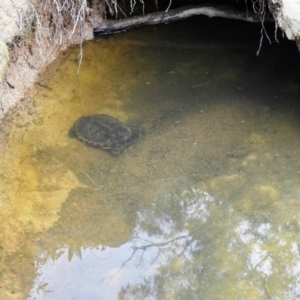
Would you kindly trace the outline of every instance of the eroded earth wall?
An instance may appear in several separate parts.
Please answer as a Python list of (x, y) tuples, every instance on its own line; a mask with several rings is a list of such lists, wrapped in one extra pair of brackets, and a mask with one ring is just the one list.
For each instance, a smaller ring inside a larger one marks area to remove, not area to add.
[(300, 0), (269, 0), (270, 4), (270, 8), (275, 19), (279, 26), (290, 40), (295, 40), (300, 51)]
[[(16, 105), (25, 96), (27, 91), (33, 87), (34, 82), (38, 81), (39, 76), (46, 65), (55, 60), (59, 52), (71, 45), (78, 44), (83, 41), (93, 38), (93, 26), (97, 23), (101, 22), (102, 18), (101, 7), (97, 1), (74, 1), (69, 3), (79, 3), (80, 7), (75, 7), (75, 13), (73, 16), (61, 13), (63, 16), (58, 16), (57, 11), (61, 10), (55, 5), (54, 1), (36, 0), (0, 0), (0, 119), (2, 119), (10, 108)], [(57, 26), (58, 22), (58, 18), (60, 18), (59, 22), (65, 27), (61, 29)], [(78, 17), (78, 10), (83, 14)], [(66, 10), (72, 11), (67, 6)], [(80, 33), (78, 29), (80, 27)]]
[(27, 0), (1, 0), (0, 5), (0, 83), (2, 83), (0, 90), (0, 119), (8, 109), (8, 108), (14, 105), (16, 100), (20, 98), (21, 94), (15, 92), (10, 95), (10, 87), (2, 82), (6, 82), (6, 76), (9, 64), (10, 64), (10, 50), (20, 46), (20, 41), (25, 39), (29, 34), (34, 17), (34, 13), (33, 4)]

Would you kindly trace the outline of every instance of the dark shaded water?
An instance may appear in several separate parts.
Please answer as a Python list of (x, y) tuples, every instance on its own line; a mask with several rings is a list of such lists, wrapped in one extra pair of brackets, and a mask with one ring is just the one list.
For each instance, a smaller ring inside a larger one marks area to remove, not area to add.
[[(299, 98), (299, 57), (295, 45), (284, 40), (270, 46), (265, 42), (259, 57), (255, 55), (258, 47), (260, 27), (244, 23), (198, 18), (170, 25), (137, 29), (128, 33), (86, 43), (84, 47), (84, 61), (77, 77), (77, 49), (62, 54), (60, 66), (53, 65), (47, 76), (18, 113), (12, 113), (7, 120), (7, 139), (2, 151), (1, 175), (3, 180), (2, 207), (3, 233), (1, 237), (3, 262), (3, 300), (13, 293), (16, 299), (297, 299), (300, 295), (299, 275), (300, 163), (298, 154), (300, 145)], [(142, 128), (146, 134), (120, 157), (113, 157), (108, 151), (91, 148), (68, 135), (69, 129), (81, 115), (108, 114), (128, 124)]]

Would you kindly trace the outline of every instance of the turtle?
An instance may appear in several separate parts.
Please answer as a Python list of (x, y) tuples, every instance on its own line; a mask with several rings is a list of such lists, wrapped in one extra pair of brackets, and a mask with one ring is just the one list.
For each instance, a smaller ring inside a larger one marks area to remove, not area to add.
[(130, 128), (117, 119), (107, 115), (103, 114), (97, 115), (92, 115), (80, 117), (75, 123), (71, 130), (72, 134), (80, 140), (94, 147), (102, 149), (107, 149), (111, 150), (111, 153), (116, 156), (120, 154), (129, 146), (136, 140), (136, 134), (133, 134)]

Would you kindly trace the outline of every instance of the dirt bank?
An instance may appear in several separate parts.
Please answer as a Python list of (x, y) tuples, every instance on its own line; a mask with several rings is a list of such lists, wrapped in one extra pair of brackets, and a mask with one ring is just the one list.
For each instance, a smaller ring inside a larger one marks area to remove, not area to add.
[(270, 8), (274, 17), (278, 24), (278, 25), (283, 31), (286, 35), (289, 40), (295, 40), (299, 49), (300, 45), (300, 2), (297, 0), (270, 0)]
[[(78, 45), (83, 41), (93, 38), (93, 26), (97, 23), (101, 22), (101, 6), (93, 5), (88, 6), (84, 1), (78, 1), (79, 4), (85, 3), (85, 6), (74, 7), (75, 13), (71, 15), (69, 6), (64, 9), (70, 12), (63, 17), (57, 14), (57, 10), (63, 8), (57, 8), (48, 1), (38, 0), (3, 0), (0, 5), (0, 28), (2, 29), (0, 35), (0, 120), (4, 117), (7, 111), (25, 97), (26, 93), (33, 88), (44, 68), (57, 58), (59, 52), (72, 45)], [(80, 47), (78, 47), (78, 53), (80, 56)]]

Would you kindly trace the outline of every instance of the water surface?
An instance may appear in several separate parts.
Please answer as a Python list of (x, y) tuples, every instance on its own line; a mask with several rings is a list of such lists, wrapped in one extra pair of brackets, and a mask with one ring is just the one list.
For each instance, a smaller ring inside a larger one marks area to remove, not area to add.
[[(284, 40), (271, 46), (265, 43), (260, 56), (256, 57), (260, 28), (238, 22), (198, 18), (165, 26), (141, 28), (105, 39), (96, 39), (84, 45), (84, 59), (77, 77), (78, 49), (73, 49), (61, 55), (59, 64), (53, 64), (32, 93), (7, 117), (1, 162), (2, 276), (2, 299), (49, 299), (298, 299), (300, 295), (300, 260), (299, 245), (300, 213), (299, 196), (300, 160), (298, 155), (300, 144), (299, 99), (299, 57), (295, 46)], [(106, 113), (133, 127), (139, 127), (144, 133), (138, 141), (117, 158), (108, 151), (92, 148), (70, 136), (69, 130), (80, 116)]]

